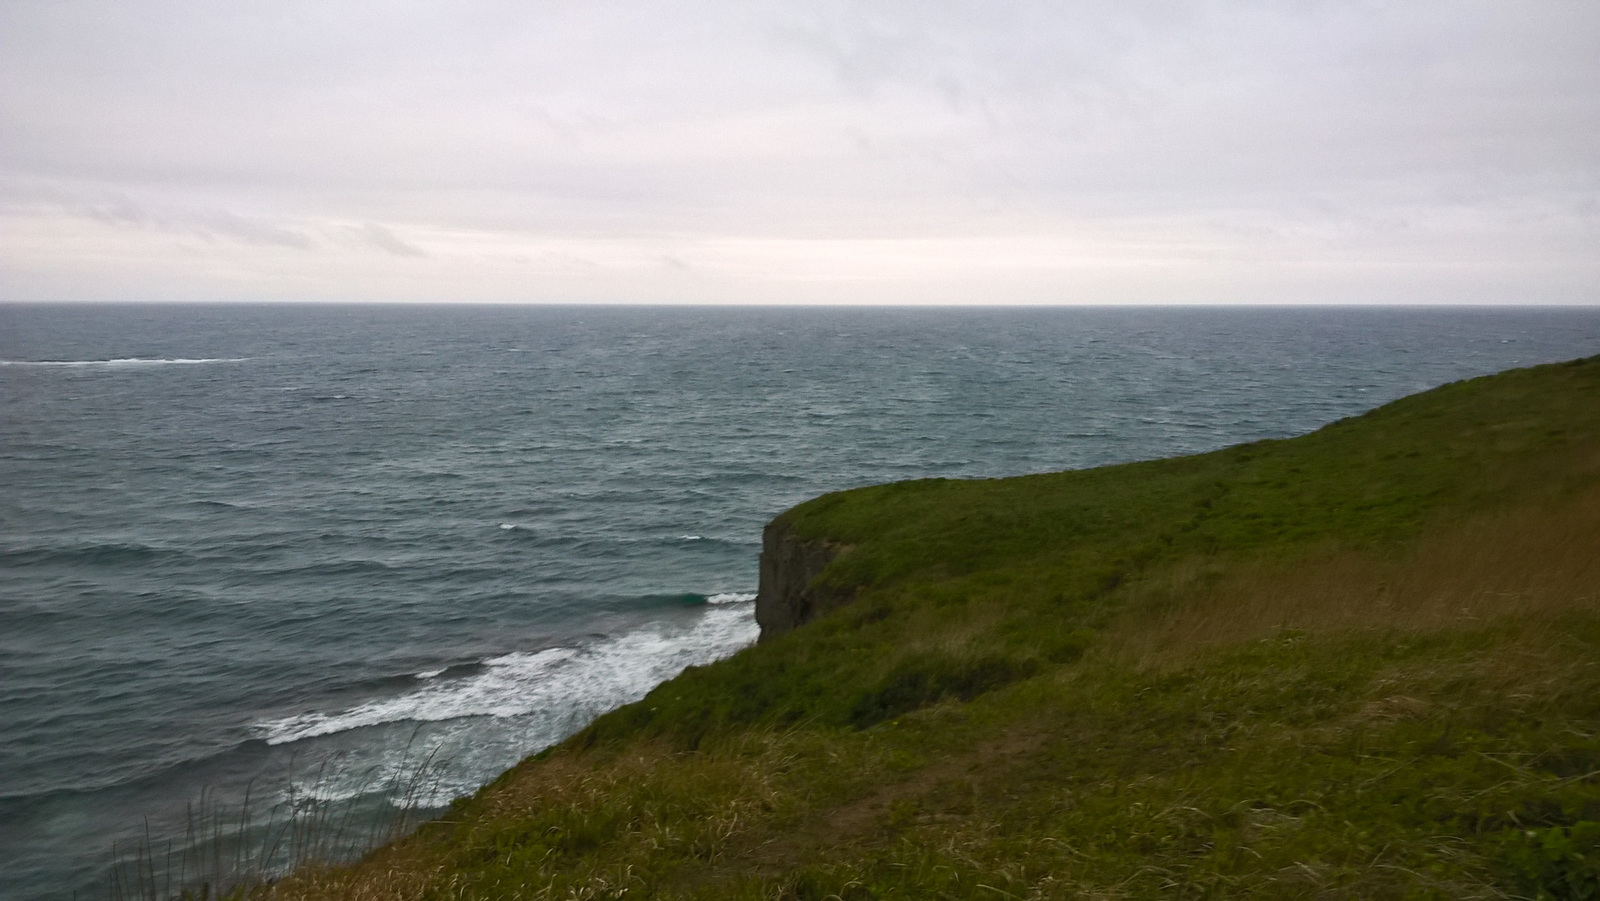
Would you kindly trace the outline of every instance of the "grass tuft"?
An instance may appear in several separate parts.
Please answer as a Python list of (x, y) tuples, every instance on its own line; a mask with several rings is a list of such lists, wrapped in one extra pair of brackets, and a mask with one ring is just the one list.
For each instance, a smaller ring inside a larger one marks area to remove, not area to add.
[(409, 833), (426, 815), (445, 767), (430, 754), (402, 764), (388, 778), (380, 778), (375, 768), (357, 783), (353, 793), (332, 790), (347, 783), (338, 771), (338, 759), (323, 761), (303, 786), (290, 773), (286, 795), (276, 800), (264, 800), (249, 787), (237, 804), (226, 803), (207, 790), (186, 806), (182, 839), (156, 839), (148, 821), (135, 841), (114, 847), (109, 893), (111, 901), (212, 901), (239, 901), (260, 895), (287, 872), (325, 869), (354, 860)]

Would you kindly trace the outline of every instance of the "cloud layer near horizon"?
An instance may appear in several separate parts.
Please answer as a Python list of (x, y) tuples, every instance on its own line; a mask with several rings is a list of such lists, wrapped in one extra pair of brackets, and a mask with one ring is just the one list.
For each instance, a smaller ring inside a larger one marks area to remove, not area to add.
[(0, 299), (176, 299), (681, 302), (1030, 303), (1332, 302), (1429, 303), (1600, 303), (1600, 8), (1589, 2), (1254, 3), (372, 4), (23, 3), (0, 6)]

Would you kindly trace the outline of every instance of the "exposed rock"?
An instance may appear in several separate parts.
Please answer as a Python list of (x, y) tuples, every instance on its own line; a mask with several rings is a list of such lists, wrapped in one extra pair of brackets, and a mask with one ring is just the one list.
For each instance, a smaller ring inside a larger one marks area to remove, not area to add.
[(769, 523), (763, 531), (763, 549), (760, 556), (758, 595), (756, 601), (756, 617), (760, 630), (760, 640), (765, 640), (801, 625), (822, 613), (848, 602), (854, 591), (813, 585), (816, 578), (842, 550), (838, 545), (821, 540), (804, 540), (797, 536), (787, 522), (780, 518)]

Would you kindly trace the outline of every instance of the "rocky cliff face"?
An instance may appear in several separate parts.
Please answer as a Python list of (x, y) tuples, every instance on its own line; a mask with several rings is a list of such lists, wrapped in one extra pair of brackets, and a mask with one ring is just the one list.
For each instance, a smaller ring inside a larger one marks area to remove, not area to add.
[(760, 556), (759, 586), (755, 613), (760, 630), (760, 639), (765, 640), (794, 628), (829, 610), (850, 600), (852, 592), (816, 587), (811, 583), (840, 552), (838, 546), (819, 540), (803, 540), (780, 518), (768, 524), (763, 533), (763, 549)]

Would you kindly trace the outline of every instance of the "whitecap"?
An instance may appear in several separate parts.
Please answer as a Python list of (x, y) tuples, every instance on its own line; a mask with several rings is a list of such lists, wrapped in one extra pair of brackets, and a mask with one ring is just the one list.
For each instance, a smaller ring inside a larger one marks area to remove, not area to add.
[(114, 358), (101, 360), (50, 360), (38, 361), (0, 360), (0, 365), (17, 366), (73, 367), (130, 367), (176, 365), (190, 365), (244, 362), (250, 358)]
[(748, 603), (756, 600), (757, 592), (721, 592), (707, 596), (707, 603), (715, 605), (743, 603)]
[(750, 608), (738, 602), (753, 599), (754, 594), (726, 593), (707, 598), (713, 605), (690, 625), (660, 623), (588, 645), (516, 652), (484, 660), (482, 670), (462, 679), (426, 680), (415, 689), (395, 697), (377, 699), (335, 712), (314, 711), (258, 724), (256, 733), (272, 746), (373, 726), (404, 722), (430, 723), (475, 718), (526, 718), (527, 754), (563, 739), (606, 711), (642, 698), (652, 688), (692, 666), (713, 662), (753, 643), (759, 631)]

